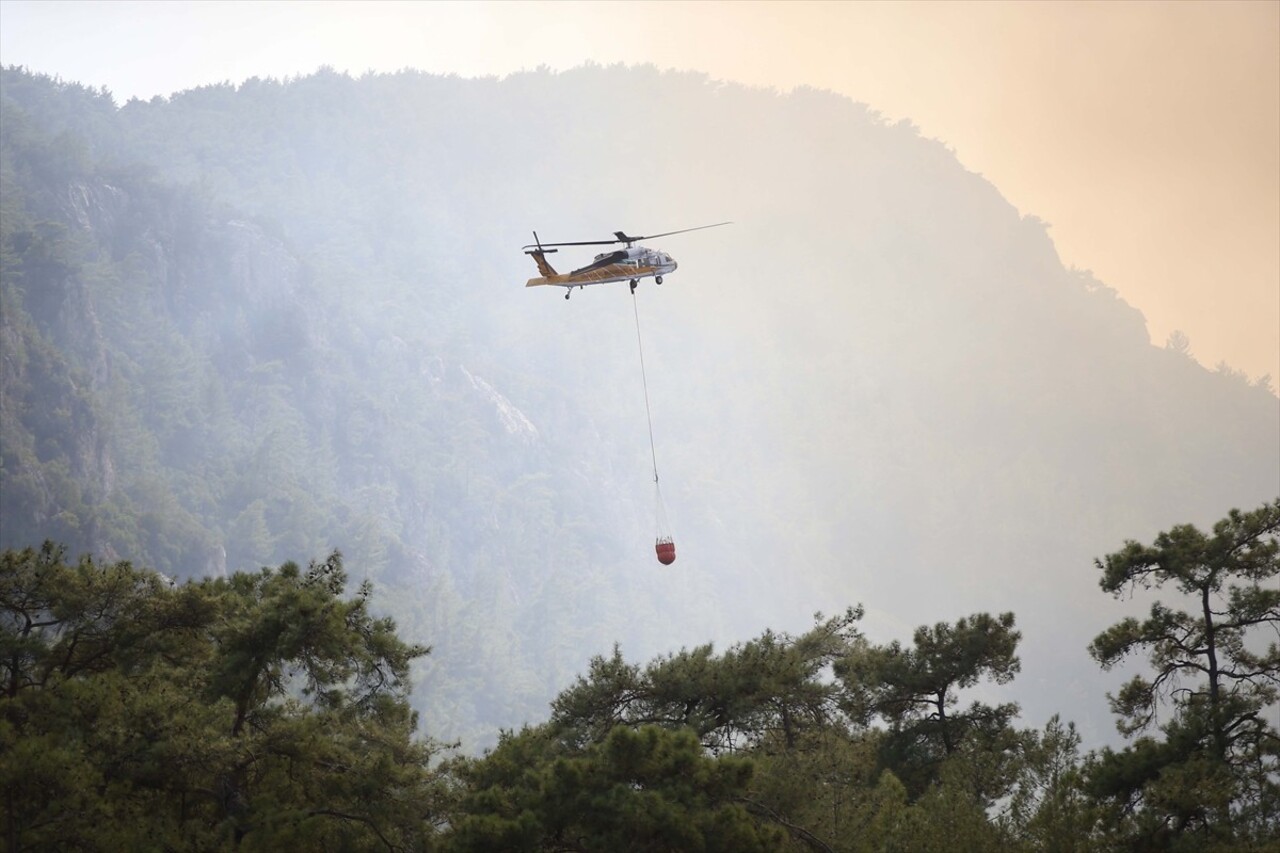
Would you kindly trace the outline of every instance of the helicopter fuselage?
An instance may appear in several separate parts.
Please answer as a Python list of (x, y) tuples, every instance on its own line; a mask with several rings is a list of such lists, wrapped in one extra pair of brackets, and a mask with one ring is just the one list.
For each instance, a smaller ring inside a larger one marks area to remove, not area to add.
[(668, 253), (642, 246), (632, 246), (613, 251), (597, 254), (592, 263), (568, 273), (562, 274), (556, 273), (546, 262), (544, 252), (530, 251), (543, 275), (528, 280), (526, 287), (550, 285), (570, 288), (624, 281), (633, 282), (646, 277), (653, 277), (660, 284), (663, 276), (677, 270), (678, 264)]
[[(663, 276), (675, 271), (678, 265), (668, 253), (636, 244), (640, 241), (654, 239), (717, 227), (732, 223), (723, 222), (656, 234), (630, 236), (621, 230), (615, 231), (613, 240), (602, 240), (543, 243), (534, 230), (534, 243), (523, 247), (523, 252), (532, 256), (541, 276), (527, 280), (527, 287), (548, 285), (564, 287), (568, 298), (574, 287), (625, 281), (629, 283), (633, 296), (640, 279), (650, 277), (659, 285), (663, 283)], [(591, 263), (566, 274), (559, 273), (548, 263), (546, 256), (562, 247), (617, 245), (624, 247), (597, 254)]]

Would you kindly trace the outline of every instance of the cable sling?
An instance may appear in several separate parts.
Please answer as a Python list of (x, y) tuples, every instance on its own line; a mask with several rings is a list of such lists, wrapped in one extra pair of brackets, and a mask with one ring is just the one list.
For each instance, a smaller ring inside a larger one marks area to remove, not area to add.
[(632, 290), (633, 304), (642, 377), (650, 443), (654, 474), (654, 482), (658, 484), (658, 468), (656, 460), (656, 454), (649, 397), (647, 389), (647, 380), (644, 361), (643, 347), (638, 310), (638, 304), (634, 290)]
[(653, 469), (653, 478), (655, 489), (655, 507), (656, 523), (658, 528), (655, 548), (658, 559), (663, 565), (670, 565), (675, 559), (675, 545), (669, 530), (664, 503), (661, 494), (656, 456), (656, 445), (654, 440), (651, 409), (647, 386), (647, 376), (644, 362), (643, 345), (638, 310), (638, 303), (633, 289), (632, 295), (642, 378)]

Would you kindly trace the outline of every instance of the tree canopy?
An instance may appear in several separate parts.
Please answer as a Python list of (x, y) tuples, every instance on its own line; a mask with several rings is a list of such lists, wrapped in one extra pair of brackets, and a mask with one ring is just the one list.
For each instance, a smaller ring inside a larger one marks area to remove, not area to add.
[(394, 621), (371, 613), (367, 582), (350, 589), (341, 556), (183, 583), (123, 561), (68, 560), (59, 545), (0, 553), (0, 831), (7, 849), (213, 849), (623, 851), (840, 851), (929, 850), (1262, 852), (1280, 839), (1280, 741), (1269, 719), (1280, 671), (1275, 641), (1251, 636), (1279, 620), (1279, 501), (1250, 512), (1232, 512), (1207, 535), (1185, 525), (1096, 561), (1108, 592), (1136, 583), (1184, 596), (1188, 610), (1156, 601), (1147, 620), (1125, 619), (1100, 634), (1089, 650), (1108, 668), (1137, 650), (1148, 653), (1152, 676), (1136, 676), (1112, 698), (1122, 732), (1136, 738), (1127, 747), (1082, 753), (1079, 732), (1056, 716), (1040, 729), (1019, 727), (1018, 703), (970, 699), (968, 691), (1009, 689), (1020, 667), (1014, 615), (980, 613), (917, 628), (910, 642), (871, 643), (861, 630), (862, 607), (824, 617), (798, 635), (768, 631), (718, 652), (711, 644), (633, 664), (619, 650), (590, 660), (585, 673), (557, 697), (546, 720), (504, 733), (484, 755), (456, 754), (419, 731), (409, 703), (409, 665), (428, 651), (399, 639)]
[[(1142, 844), (1167, 844), (1189, 837), (1212, 841), (1275, 840), (1280, 834), (1280, 735), (1269, 717), (1280, 695), (1280, 589), (1280, 500), (1250, 512), (1232, 511), (1207, 534), (1190, 525), (1180, 525), (1158, 535), (1150, 547), (1131, 540), (1121, 550), (1097, 562), (1102, 589), (1118, 596), (1135, 587), (1175, 593), (1184, 609), (1156, 600), (1145, 620), (1128, 617), (1097, 636), (1088, 650), (1104, 668), (1111, 668), (1131, 654), (1146, 653), (1152, 675), (1136, 675), (1110, 698), (1120, 731), (1128, 736), (1159, 729), (1165, 738), (1141, 737), (1123, 751), (1104, 750), (1092, 766), (1091, 789), (1125, 816), (1118, 831), (1143, 840)], [(1161, 724), (1158, 715), (1167, 702), (1172, 714)]]
[(100, 564), (87, 557), (69, 565), (58, 547), (0, 554), (0, 670), (5, 688), (0, 712), (4, 834), (7, 849), (209, 849), (231, 844), (254, 849), (403, 849), (425, 844), (433, 818), (434, 781), (427, 765), (438, 747), (415, 736), (416, 716), (407, 705), (409, 662), (427, 651), (398, 640), (393, 622), (369, 615), (367, 586), (345, 600), (346, 576), (337, 553), (304, 569), (290, 563), (258, 573), (177, 585), (160, 575), (122, 562)]

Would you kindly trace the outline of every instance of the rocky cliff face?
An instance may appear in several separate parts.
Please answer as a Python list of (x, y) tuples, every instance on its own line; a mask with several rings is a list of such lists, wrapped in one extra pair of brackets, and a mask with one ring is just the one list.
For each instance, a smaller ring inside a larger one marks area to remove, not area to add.
[[(0, 384), (0, 408), (4, 413), (6, 496), (6, 544), (35, 544), (44, 536), (63, 539), (72, 549), (158, 562), (170, 574), (225, 573), (225, 549), (216, 530), (202, 529), (163, 470), (194, 472), (191, 461), (176, 458), (196, 432), (202, 401), (193, 398), (193, 388), (217, 395), (231, 377), (218, 371), (210, 345), (220, 346), (226, 366), (247, 364), (245, 354), (304, 350), (315, 334), (299, 292), (305, 279), (301, 262), (257, 225), (221, 213), (190, 195), (140, 179), (127, 186), (107, 180), (69, 176), (60, 187), (31, 189), (10, 173), (5, 193), (25, 203), (6, 218), (5, 308), (0, 324), (4, 371)], [(165, 560), (157, 560), (158, 540), (187, 539)]]

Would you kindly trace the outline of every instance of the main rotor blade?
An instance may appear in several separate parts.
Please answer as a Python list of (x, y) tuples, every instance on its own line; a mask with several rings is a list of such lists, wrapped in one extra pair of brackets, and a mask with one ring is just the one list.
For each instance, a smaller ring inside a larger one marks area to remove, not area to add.
[(726, 225), (734, 223), (730, 221), (644, 236), (634, 236), (626, 235), (622, 232), (614, 232), (624, 236), (611, 240), (560, 242), (554, 242), (532, 244), (521, 247), (526, 250), (551, 247), (574, 246), (610, 245), (618, 243), (625, 243), (629, 245), (635, 242)]
[(526, 250), (540, 247), (577, 246), (600, 245), (610, 245), (620, 242), (619, 240), (603, 240), (601, 241), (584, 241), (570, 242), (548, 243), (533, 244), (522, 247)]
[(730, 221), (667, 232), (650, 235), (640, 236), (628, 236), (627, 240), (634, 241), (639, 241), (646, 240), (683, 233), (731, 224), (734, 224)]

